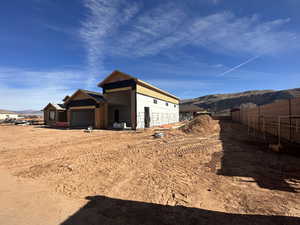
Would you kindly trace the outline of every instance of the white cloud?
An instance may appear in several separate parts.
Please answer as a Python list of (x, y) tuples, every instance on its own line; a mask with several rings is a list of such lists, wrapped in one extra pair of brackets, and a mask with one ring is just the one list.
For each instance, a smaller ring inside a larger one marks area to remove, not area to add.
[[(82, 88), (85, 78), (86, 71), (67, 70), (63, 71), (51, 71), (49, 72), (32, 70), (17, 68), (19, 69), (9, 68), (0, 68), (0, 109), (17, 110), (33, 109), (37, 110), (41, 109), (49, 102), (57, 103), (62, 102), (63, 97), (71, 94), (78, 89)], [(169, 79), (146, 79), (146, 81), (158, 87), (168, 91), (183, 98), (190, 97), (199, 95), (199, 88), (202, 91), (209, 90), (219, 85), (215, 82), (199, 80), (198, 78), (181, 80), (176, 78), (176, 76)], [(97, 87), (95, 82), (93, 90), (101, 92), (101, 89)], [(182, 87), (186, 87), (186, 89), (182, 89)]]
[[(149, 8), (144, 7), (128, 0), (84, 0), (84, 5), (87, 10), (84, 21), (82, 21), (79, 35), (84, 44), (87, 55), (87, 68), (79, 70), (66, 70), (41, 71), (18, 68), (0, 68), (0, 108), (16, 109), (12, 107), (18, 105), (18, 109), (31, 108), (40, 108), (50, 101), (56, 102), (76, 88), (94, 88), (101, 76), (109, 73), (105, 65), (105, 61), (108, 56), (120, 56), (126, 58), (134, 58), (155, 55), (159, 53), (165, 53), (172, 56), (175, 49), (181, 49), (181, 47), (188, 46), (197, 50), (204, 47), (210, 51), (230, 55), (246, 55), (251, 59), (255, 56), (280, 54), (287, 50), (300, 49), (299, 33), (288, 30), (286, 26), (290, 21), (289, 17), (270, 20), (263, 19), (256, 15), (249, 17), (238, 17), (230, 12), (217, 13), (206, 16), (192, 16), (183, 8), (171, 1), (162, 1), (159, 5)], [(158, 74), (165, 72), (182, 78), (186, 75), (195, 75), (195, 70), (199, 74), (209, 74), (211, 67), (215, 71), (227, 68), (221, 64), (209, 65), (198, 59), (189, 58), (188, 52), (187, 57), (177, 62), (169, 66), (163, 62), (152, 70)], [(195, 91), (199, 86), (204, 87), (205, 82), (199, 83), (195, 77), (183, 83), (179, 80), (149, 80), (154, 84), (165, 89), (176, 90), (184, 84), (187, 89), (192, 87)], [(48, 28), (57, 32), (69, 32), (57, 27), (48, 25)], [(230, 72), (246, 64), (242, 63), (236, 67), (229, 69)], [(216, 4), (221, 0), (206, 0)], [(173, 58), (181, 59), (176, 53)], [(146, 68), (151, 67), (151, 63), (147, 63)]]
[(49, 102), (60, 102), (65, 95), (69, 95), (78, 88), (82, 88), (82, 84), (85, 78), (85, 72), (81, 71), (73, 71), (69, 70), (61, 71), (51, 71), (49, 72), (32, 70), (17, 68), (0, 68), (0, 109), (18, 110), (31, 109), (40, 109), (45, 106)]
[(286, 31), (285, 26), (290, 20), (289, 18), (264, 21), (255, 15), (251, 17), (238, 17), (229, 12), (212, 14), (205, 17), (192, 17), (182, 8), (172, 2), (166, 3), (165, 2), (153, 8), (139, 11), (139, 7), (130, 3), (120, 0), (107, 1), (101, 0), (86, 0), (86, 7), (92, 12), (87, 16), (87, 20), (83, 23), (82, 36), (87, 45), (89, 64), (91, 66), (99, 66), (107, 55), (119, 55), (127, 57), (138, 57), (156, 54), (171, 48), (176, 48), (184, 46), (190, 46), (198, 48), (206, 48), (214, 52), (221, 52), (225, 54), (236, 54), (236, 53), (253, 55), (268, 54), (275, 54), (293, 48), (299, 48), (298, 33)]
[(222, 1), (220, 0), (211, 0), (212, 3), (216, 5), (220, 3)]
[(4, 87), (0, 84), (0, 108), (10, 110), (21, 110), (30, 109), (39, 110), (43, 108), (48, 102), (61, 102), (62, 97), (66, 95), (69, 92), (63, 91), (59, 88), (45, 88), (41, 89), (37, 87), (31, 88), (11, 88)]
[(234, 53), (244, 53), (253, 55), (268, 54), (275, 54), (295, 47), (299, 48), (299, 42), (297, 39), (298, 34), (286, 31), (285, 31), (284, 27), (289, 21), (289, 19), (279, 19), (271, 21), (263, 22), (256, 16), (250, 17), (238, 18), (231, 13), (219, 13), (196, 20), (191, 27), (189, 33), (191, 34), (189, 40), (194, 45), (199, 45), (216, 52), (222, 52), (227, 54)]
[(128, 4), (121, 0), (84, 0), (85, 6), (87, 8), (89, 13), (86, 15), (86, 19), (82, 23), (82, 27), (80, 31), (80, 38), (84, 41), (85, 47), (87, 51), (87, 60), (88, 66), (89, 76), (87, 80), (87, 87), (96, 82), (95, 77), (96, 74), (106, 73), (103, 63), (104, 58), (107, 46), (106, 43), (107, 41), (118, 28), (121, 24), (125, 23), (131, 19), (134, 14), (138, 11), (138, 6), (135, 4)]
[[(128, 43), (136, 43), (133, 45), (116, 45), (115, 48), (122, 49), (127, 49), (127, 53), (135, 54), (137, 56), (141, 56), (155, 54), (173, 47), (190, 46), (205, 48), (215, 52), (221, 52), (227, 54), (238, 53), (255, 54), (274, 54), (291, 48), (290, 43), (293, 43), (293, 46), (299, 47), (299, 43), (297, 40), (297, 35), (291, 32), (278, 30), (284, 28), (285, 24), (289, 22), (289, 19), (281, 19), (265, 22), (261, 22), (257, 17), (243, 18), (238, 18), (230, 13), (220, 13), (201, 18), (192, 19), (188, 19), (183, 23), (181, 18), (186, 18), (183, 12), (177, 10), (173, 11), (171, 10), (167, 12), (173, 20), (161, 20), (161, 18), (156, 19), (152, 19), (152, 23), (158, 22), (161, 28), (159, 33), (155, 27), (144, 27), (145, 31), (147, 29), (148, 33), (141, 32), (141, 25), (127, 36), (123, 36), (123, 42)], [(152, 39), (149, 33), (157, 34)], [(172, 27), (172, 29), (164, 29), (164, 27)]]
[[(279, 54), (292, 49), (300, 49), (299, 34), (286, 30), (286, 25), (290, 22), (290, 18), (270, 20), (264, 20), (256, 15), (248, 17), (238, 17), (230, 12), (222, 12), (204, 16), (195, 16), (191, 17), (185, 9), (179, 7), (173, 2), (164, 2), (152, 8), (144, 8), (129, 1), (123, 0), (85, 0), (85, 6), (89, 12), (83, 22), (80, 32), (80, 37), (84, 42), (87, 53), (88, 75), (85, 82), (87, 89), (99, 81), (95, 79), (97, 74), (108, 74), (105, 65), (105, 60), (109, 57), (137, 58), (147, 56), (155, 55), (159, 53), (171, 54), (177, 49), (187, 46), (197, 50), (204, 48), (212, 52), (230, 55), (248, 56), (251, 60), (258, 55), (272, 55)], [(221, 64), (205, 65), (196, 59), (190, 60), (186, 59), (190, 65), (194, 63), (192, 68), (182, 65), (178, 70), (171, 72), (179, 77), (194, 74), (194, 68), (203, 67), (197, 73), (197, 77), (221, 73), (221, 69), (228, 68)], [(158, 67), (157, 74), (166, 71), (170, 73), (173, 67), (163, 65)], [(164, 84), (170, 84), (170, 81), (159, 80), (160, 83), (152, 81), (156, 85), (164, 88)], [(246, 64), (246, 63), (233, 68), (229, 68), (222, 75), (237, 69)], [(181, 82), (175, 79), (173, 85)], [(221, 1), (210, 0), (215, 4)], [(192, 86), (192, 80), (186, 87)], [(151, 67), (150, 61), (147, 67)], [(174, 57), (181, 58), (176, 54)], [(167, 85), (167, 89), (171, 87)]]

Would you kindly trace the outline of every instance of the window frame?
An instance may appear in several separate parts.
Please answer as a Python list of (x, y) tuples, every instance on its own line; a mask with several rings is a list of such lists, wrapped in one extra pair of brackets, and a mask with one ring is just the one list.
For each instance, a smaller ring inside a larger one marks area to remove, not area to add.
[(51, 121), (55, 121), (56, 119), (56, 111), (54, 110), (50, 110), (49, 113), (49, 120)]

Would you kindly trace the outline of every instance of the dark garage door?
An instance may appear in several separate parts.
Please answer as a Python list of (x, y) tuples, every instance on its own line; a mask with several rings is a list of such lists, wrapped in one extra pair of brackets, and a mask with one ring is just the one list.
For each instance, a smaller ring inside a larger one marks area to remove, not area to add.
[(94, 118), (95, 112), (94, 114), (94, 109), (84, 109), (80, 110), (71, 110), (71, 126), (74, 127), (83, 127), (94, 126)]

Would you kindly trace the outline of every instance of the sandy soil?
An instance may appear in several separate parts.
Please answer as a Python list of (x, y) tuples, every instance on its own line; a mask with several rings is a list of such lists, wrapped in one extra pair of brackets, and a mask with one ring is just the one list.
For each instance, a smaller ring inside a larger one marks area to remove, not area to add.
[[(0, 224), (25, 224), (17, 220), (33, 215), (36, 219), (29, 224), (40, 224), (39, 219), (47, 218), (47, 224), (195, 224), (300, 224), (300, 193), (300, 169), (299, 158), (269, 151), (264, 146), (248, 138), (244, 127), (228, 122), (206, 121), (207, 130), (187, 126), (181, 131), (166, 131), (163, 139), (152, 138), (153, 130), (141, 131), (108, 131), (102, 130), (86, 133), (81, 130), (60, 130), (36, 127), (0, 126), (0, 169), (5, 172), (0, 173), (0, 179), (8, 180), (7, 185), (0, 184), (0, 208), (8, 206), (10, 210), (0, 214)], [(25, 205), (26, 209), (20, 210)]]
[(41, 182), (25, 180), (10, 175), (7, 171), (1, 170), (0, 175), (1, 180), (0, 187), (0, 200), (1, 204), (0, 217), (0, 224), (18, 225), (23, 224), (42, 224), (44, 225), (59, 224), (65, 220), (66, 216), (74, 214), (78, 208), (83, 206), (84, 202), (77, 200), (68, 199), (63, 196), (53, 192), (49, 191), (47, 186)]

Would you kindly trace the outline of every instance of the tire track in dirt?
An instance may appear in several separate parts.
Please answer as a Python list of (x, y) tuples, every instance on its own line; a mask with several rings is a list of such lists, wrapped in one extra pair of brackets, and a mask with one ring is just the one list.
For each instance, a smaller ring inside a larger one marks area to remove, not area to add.
[[(181, 205), (223, 211), (245, 213), (271, 213), (277, 215), (290, 213), (283, 204), (287, 205), (291, 212), (297, 213), (295, 206), (300, 203), (296, 194), (264, 189), (260, 187), (255, 182), (243, 182), (234, 177), (217, 175), (217, 171), (222, 164), (224, 139), (220, 139), (219, 135), (213, 134), (205, 136), (199, 136), (194, 133), (188, 134), (177, 131), (166, 131), (164, 139), (156, 139), (152, 138), (153, 131), (137, 132), (116, 132), (106, 131), (89, 134), (64, 131), (67, 137), (63, 137), (63, 142), (59, 137), (62, 133), (51, 130), (51, 135), (45, 139), (50, 145), (45, 146), (36, 134), (30, 139), (32, 143), (25, 142), (31, 135), (27, 134), (17, 140), (21, 144), (11, 146), (10, 150), (1, 153), (0, 158), (1, 166), (8, 168), (18, 176), (45, 181), (52, 190), (73, 198), (83, 198), (87, 196), (102, 195), (125, 199), (171, 205)], [(253, 146), (246, 147), (228, 136), (225, 141), (234, 155), (232, 163), (236, 163), (242, 157), (251, 157), (259, 151), (252, 151)], [(251, 166), (261, 163), (254, 157), (251, 162)], [(267, 203), (268, 207), (259, 206), (263, 201)], [(294, 165), (283, 170), (287, 172), (290, 167), (295, 171)], [(17, 128), (11, 128), (18, 132)], [(43, 136), (47, 132), (43, 130)], [(273, 205), (272, 201), (278, 205)]]

